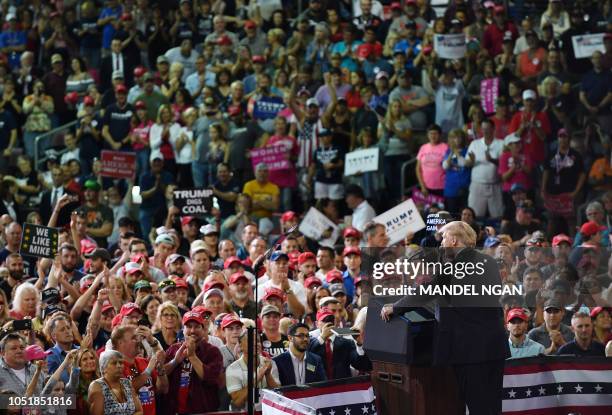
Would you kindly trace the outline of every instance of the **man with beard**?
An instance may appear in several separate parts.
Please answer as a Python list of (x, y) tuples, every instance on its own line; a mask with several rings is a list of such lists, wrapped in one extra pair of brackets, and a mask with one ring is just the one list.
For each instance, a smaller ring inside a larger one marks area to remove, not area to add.
[[(24, 275), (24, 262), (20, 254), (16, 253), (11, 253), (13, 254), (9, 254), (5, 261), (5, 265), (9, 272), (8, 277), (0, 282), (0, 287), (4, 292), (7, 300), (11, 301), (13, 289), (20, 284), (23, 279)], [(6, 304), (5, 307), (9, 307)]]
[[(6, 245), (0, 252), (0, 263), (4, 262), (10, 254), (16, 253), (20, 253), (20, 248), (22, 232), (22, 226), (17, 222), (11, 222), (5, 229), (4, 234), (5, 232)], [(29, 257), (30, 259), (22, 257), (23, 263), (27, 274), (34, 275), (35, 268), (34, 270), (35, 261), (31, 260), (34, 258)]]
[(297, 323), (288, 328), (289, 344), (289, 350), (273, 358), (278, 368), (280, 382), (282, 386), (295, 385), (299, 386), (308, 383), (317, 382), (327, 380), (322, 359), (316, 354), (307, 352), (309, 341), (309, 329), (307, 325), (303, 323)]
[(165, 369), (168, 374), (169, 384), (168, 399), (164, 400), (165, 408), (159, 413), (201, 413), (215, 411), (219, 407), (218, 390), (218, 379), (223, 367), (223, 360), (220, 350), (205, 341), (205, 329), (207, 325), (201, 315), (196, 312), (187, 312), (182, 319), (185, 341), (173, 344), (167, 351)]
[(242, 318), (246, 318), (256, 320), (257, 315), (255, 302), (249, 298), (249, 279), (242, 272), (238, 272), (231, 275), (229, 279), (229, 290), (231, 299), (230, 302), (233, 310)]
[(99, 203), (99, 193), (101, 186), (96, 180), (90, 179), (85, 182), (85, 190), (84, 192), (85, 204), (79, 208), (80, 214), (85, 216), (87, 220), (87, 235), (93, 238), (96, 242), (98, 246), (107, 246), (107, 237), (111, 235), (113, 228), (113, 211), (106, 206)]
[[(64, 317), (60, 317), (53, 319), (49, 325), (49, 332), (53, 341), (56, 344), (47, 351), (51, 351), (47, 357), (47, 361), (49, 373), (54, 373), (60, 366), (69, 351), (73, 349), (78, 349), (79, 347), (74, 344), (74, 338), (71, 321)], [(65, 370), (60, 374), (60, 379), (67, 385), (69, 378), (69, 372)]]
[(182, 255), (176, 254), (171, 254), (166, 258), (165, 263), (165, 267), (167, 271), (168, 275), (174, 275), (183, 278), (186, 273), (185, 265), (187, 260)]
[(105, 266), (110, 268), (111, 262), (111, 257), (109, 253), (106, 249), (102, 248), (97, 248), (90, 253), (85, 256), (90, 260), (90, 264), (88, 272), (95, 275), (99, 274), (103, 271)]
[[(449, 298), (425, 296), (405, 296), (394, 304), (386, 304), (381, 311), (381, 316), (386, 322), (391, 315), (401, 315), (412, 307), (427, 304), (435, 300), (435, 315), (437, 322), (434, 333), (433, 352), (433, 361), (434, 365), (451, 366), (454, 370), (459, 391), (459, 397), (471, 414), (501, 414), (504, 362), (510, 355), (507, 335), (503, 327), (503, 312), (499, 305), (499, 299), (495, 296), (456, 295)], [(496, 262), (490, 257), (475, 250), (477, 235), (470, 225), (461, 221), (455, 221), (447, 224), (439, 230), (443, 237), (441, 245), (446, 265), (453, 265), (454, 270), (460, 265), (470, 264), (483, 269), (480, 274), (466, 272), (463, 278), (447, 274), (435, 275), (431, 284), (439, 288), (461, 288), (469, 283), (475, 285), (474, 292), (481, 293), (483, 287), (501, 284), (500, 273)]]
[(60, 262), (63, 272), (67, 280), (74, 285), (76, 284), (78, 289), (78, 284), (80, 280), (85, 274), (81, 272), (77, 269), (78, 258), (78, 254), (76, 248), (72, 245), (66, 243), (59, 247)]

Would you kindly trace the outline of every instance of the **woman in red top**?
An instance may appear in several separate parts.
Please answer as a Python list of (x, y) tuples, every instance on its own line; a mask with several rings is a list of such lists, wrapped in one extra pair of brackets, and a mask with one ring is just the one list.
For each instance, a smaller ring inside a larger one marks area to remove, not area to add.
[(135, 106), (136, 112), (131, 121), (131, 127), (128, 139), (132, 146), (132, 150), (136, 153), (136, 178), (139, 178), (141, 174), (148, 172), (149, 168), (149, 157), (150, 153), (149, 140), (149, 133), (153, 122), (148, 119), (146, 104), (144, 101), (136, 101)]
[(366, 77), (364, 72), (360, 70), (356, 71), (350, 73), (350, 79), (351, 89), (347, 93), (345, 97), (348, 107), (351, 112), (356, 112), (359, 108), (363, 107), (364, 104), (361, 98), (361, 89), (366, 83)]
[(531, 30), (526, 33), (526, 40), (529, 47), (528, 49), (520, 54), (518, 58), (517, 73), (517, 77), (521, 78), (527, 83), (534, 83), (538, 75), (546, 69), (547, 54), (545, 49), (539, 46), (538, 36), (535, 31)]
[(506, 97), (501, 96), (496, 99), (496, 111), (494, 115), (490, 117), (495, 127), (494, 136), (498, 138), (502, 138), (506, 137), (509, 133), (510, 123), (509, 109)]
[(533, 167), (533, 163), (529, 155), (522, 151), (522, 147), (521, 138), (515, 134), (510, 134), (505, 139), (505, 145), (509, 149), (501, 154), (498, 167), (498, 172), (502, 180), (502, 188), (504, 200), (509, 206), (512, 197), (510, 193), (511, 189), (514, 184), (518, 184), (529, 193), (533, 187), (533, 183), (531, 178), (531, 174)]

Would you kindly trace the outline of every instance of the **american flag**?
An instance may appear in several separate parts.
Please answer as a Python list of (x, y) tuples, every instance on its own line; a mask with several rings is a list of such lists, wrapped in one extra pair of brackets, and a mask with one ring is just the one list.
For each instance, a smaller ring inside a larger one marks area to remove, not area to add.
[(583, 415), (612, 415), (612, 359), (608, 358), (561, 356), (535, 357), (508, 360), (505, 369), (503, 387), (503, 415), (566, 415), (572, 413)]
[(377, 415), (374, 392), (368, 375), (358, 377), (325, 382), (320, 382), (300, 387), (293, 387), (279, 388), (276, 393), (271, 391), (263, 390), (262, 409), (263, 415)]

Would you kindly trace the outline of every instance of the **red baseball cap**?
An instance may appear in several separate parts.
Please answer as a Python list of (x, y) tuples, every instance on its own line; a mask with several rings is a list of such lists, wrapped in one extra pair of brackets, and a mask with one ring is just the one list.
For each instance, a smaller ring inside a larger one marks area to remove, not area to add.
[(283, 213), (281, 217), (281, 222), (284, 223), (298, 218), (298, 215), (293, 211), (287, 211)]
[(81, 254), (88, 254), (94, 251), (97, 247), (97, 245), (92, 241), (88, 239), (81, 239), (80, 244)]
[(295, 250), (288, 253), (289, 260), (291, 264), (297, 264), (299, 260), (299, 256), (302, 254), (297, 250)]
[(266, 300), (271, 297), (275, 296), (279, 298), (284, 302), (285, 300), (285, 293), (280, 289), (274, 287), (270, 287), (265, 290), (265, 292), (262, 300)]
[(612, 308), (608, 307), (603, 307), (599, 306), (593, 308), (590, 313), (590, 317), (594, 319), (602, 312), (605, 311), (612, 312)]
[(39, 345), (35, 344), (34, 345), (30, 345), (25, 348), (25, 361), (41, 360), (46, 359), (48, 355), (52, 354), (52, 350), (44, 351)]
[(593, 221), (588, 221), (582, 225), (580, 229), (580, 233), (584, 235), (589, 237), (594, 235), (598, 232), (605, 230), (607, 228), (604, 226), (602, 226)]
[(207, 314), (207, 313), (212, 315), (213, 314), (212, 310), (209, 309), (203, 305), (199, 305), (197, 306), (192, 308), (191, 312), (193, 312), (197, 313), (204, 318), (204, 315)]
[(232, 41), (230, 37), (226, 35), (221, 35), (217, 40), (218, 45), (232, 45)]
[(221, 329), (224, 329), (228, 327), (233, 324), (239, 324), (243, 327), (243, 324), (241, 320), (234, 314), (226, 314), (228, 315), (224, 316), (221, 322)]
[(186, 313), (185, 313), (182, 320), (182, 324), (185, 325), (190, 321), (194, 321), (203, 326), (205, 325), (204, 319), (202, 317), (198, 312), (191, 311)]
[(334, 282), (334, 281), (343, 282), (343, 278), (342, 274), (339, 270), (333, 269), (326, 274), (326, 281), (330, 284)]
[(181, 226), (184, 226), (192, 222), (195, 218), (196, 217), (190, 216), (185, 216), (181, 217)]
[(131, 256), (130, 259), (131, 262), (135, 262), (137, 263), (144, 259), (148, 261), (148, 259), (147, 255), (142, 253), (138, 253)]
[(242, 266), (242, 262), (239, 257), (235, 256), (230, 256), (232, 257), (228, 257), (224, 262), (224, 269), (227, 269), (237, 262), (238, 263)]
[(306, 278), (304, 282), (304, 286), (307, 288), (310, 288), (314, 286), (321, 286), (323, 285), (322, 281), (318, 278), (314, 276), (313, 276)]
[(371, 55), (374, 51), (370, 44), (366, 43), (362, 43), (364, 44), (359, 45), (357, 49), (357, 54), (358, 58), (365, 59)]
[(298, 258), (298, 265), (302, 265), (303, 264), (307, 261), (311, 260), (315, 260), (316, 262), (316, 256), (314, 253), (310, 252), (304, 252), (300, 254)]
[(257, 26), (255, 22), (251, 20), (247, 20), (244, 25), (244, 27), (248, 29), (255, 28)]
[(320, 308), (316, 315), (316, 320), (319, 321), (323, 320), (324, 319), (329, 316), (334, 316), (334, 315), (327, 307), (323, 307), (321, 308)]
[(361, 235), (359, 231), (355, 228), (351, 227), (347, 227), (343, 232), (343, 238), (351, 237), (360, 238), (361, 238)]
[(121, 21), (131, 21), (132, 19), (132, 15), (129, 13), (123, 13), (120, 18)]
[(393, 2), (392, 4), (391, 2), (390, 8), (391, 10), (395, 10), (397, 9), (401, 10), (401, 8), (402, 8), (400, 3), (398, 2)]
[(79, 98), (78, 93), (76, 92), (71, 92), (67, 94), (66, 93), (65, 99), (64, 99), (66, 103), (72, 104), (76, 104), (78, 102)]
[(135, 68), (133, 72), (135, 77), (139, 78), (146, 74), (147, 72), (146, 68), (143, 67), (143, 66), (139, 66)]
[(102, 306), (102, 308), (101, 312), (104, 313), (112, 309), (114, 310), (114, 308), (112, 304), (108, 301), (105, 301)]
[(205, 292), (211, 290), (209, 289), (217, 288), (221, 290), (222, 292), (225, 287), (224, 284), (219, 281), (208, 281), (208, 282), (204, 284), (203, 291)]
[(120, 84), (115, 87), (115, 92), (119, 94), (123, 94), (127, 93), (127, 89), (125, 85), (121, 84)]
[(496, 5), (493, 10), (495, 14), (501, 14), (505, 12), (505, 10), (504, 6), (500, 5)]
[(562, 243), (567, 242), (570, 246), (574, 243), (573, 242), (572, 238), (564, 234), (559, 234), (555, 236), (554, 236), (552, 240), (552, 246), (554, 247), (558, 246)]
[(524, 321), (528, 321), (530, 319), (522, 308), (514, 308), (509, 311), (507, 315), (506, 321), (507, 323), (511, 321), (512, 319), (517, 318), (518, 318)]
[(145, 102), (141, 100), (140, 100), (135, 103), (135, 109), (138, 110), (142, 109), (146, 109), (147, 107)]
[(357, 247), (345, 247), (343, 251), (343, 257), (345, 256), (352, 255), (356, 255), (361, 256), (361, 250)]
[(137, 304), (132, 302), (128, 302), (130, 303), (123, 304), (120, 310), (120, 315), (124, 317), (129, 315), (135, 312), (142, 314), (141, 310)]
[(237, 273), (233, 273), (230, 278), (229, 281), (230, 284), (234, 284), (238, 282), (239, 280), (244, 279), (248, 284), (249, 280), (248, 277), (246, 277), (244, 273), (240, 272), (235, 272)]
[(85, 96), (83, 100), (83, 104), (86, 106), (93, 106), (95, 103), (94, 99), (90, 96)]
[(255, 63), (259, 63), (264, 64), (266, 63), (266, 59), (264, 56), (260, 55), (256, 55), (252, 56), (252, 62)]
[(184, 278), (176, 277), (176, 276), (173, 278), (171, 278), (175, 283), (176, 288), (180, 288), (189, 289), (189, 288), (188, 284)]

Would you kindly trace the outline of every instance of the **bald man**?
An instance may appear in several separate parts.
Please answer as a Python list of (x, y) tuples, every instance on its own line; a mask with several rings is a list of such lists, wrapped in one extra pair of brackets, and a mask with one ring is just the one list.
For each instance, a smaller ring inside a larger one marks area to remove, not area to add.
[(438, 295), (428, 296), (407, 296), (392, 304), (385, 305), (381, 311), (381, 317), (387, 321), (392, 315), (400, 315), (412, 308), (433, 301), (435, 302), (437, 324), (434, 336), (434, 364), (452, 366), (456, 375), (460, 398), (467, 405), (470, 415), (496, 415), (501, 413), (504, 361), (511, 356), (503, 324), (503, 312), (499, 305), (499, 297), (494, 295), (467, 295), (467, 287), (474, 293), (482, 293), (483, 287), (500, 286), (501, 280), (498, 267), (494, 259), (475, 250), (477, 235), (470, 225), (461, 221), (454, 221), (443, 226), (439, 231), (442, 235), (442, 251), (439, 256), (431, 252), (423, 252), (426, 263), (442, 262), (445, 269), (452, 263), (454, 272), (442, 275), (434, 275), (431, 285), (440, 289), (450, 288), (462, 288), (464, 295)]

